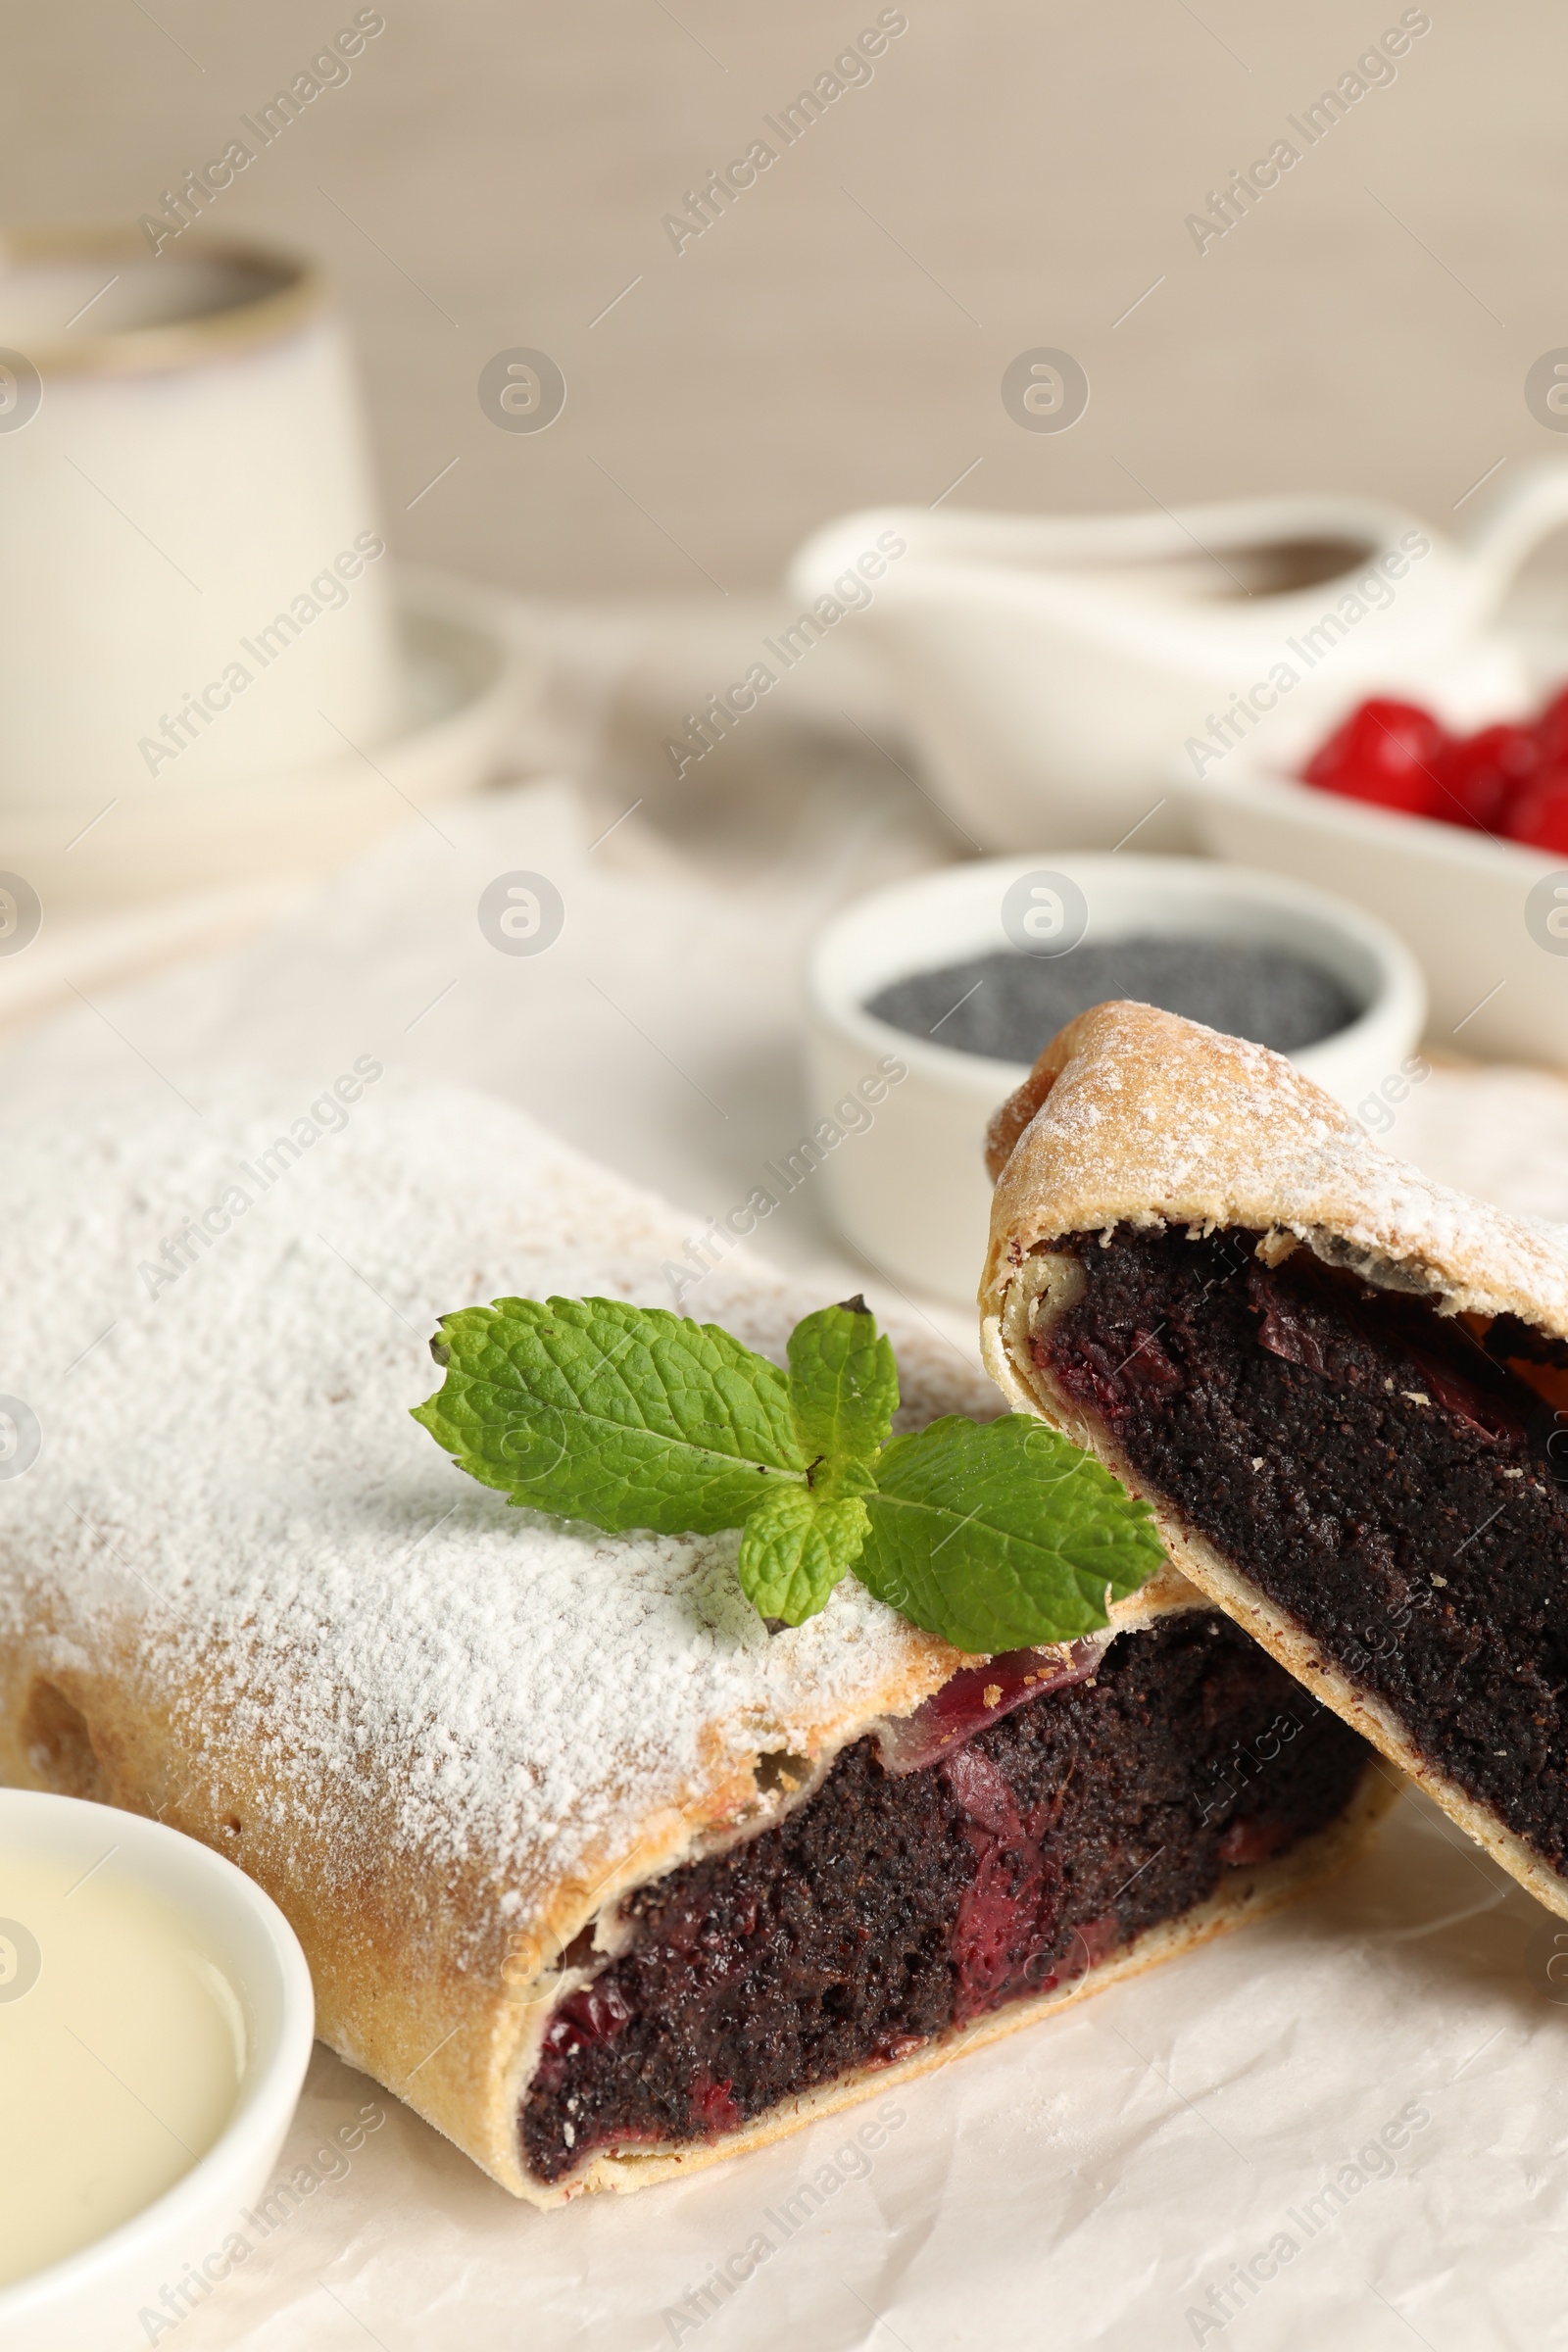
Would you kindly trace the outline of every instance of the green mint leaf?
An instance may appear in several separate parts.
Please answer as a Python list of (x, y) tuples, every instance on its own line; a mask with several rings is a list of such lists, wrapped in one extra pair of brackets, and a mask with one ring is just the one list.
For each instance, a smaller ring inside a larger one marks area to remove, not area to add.
[(755, 1505), (747, 1520), (737, 1560), (737, 1572), (744, 1591), (762, 1615), (795, 1626), (823, 1608), (833, 1589), (859, 1554), (868, 1527), (866, 1504), (858, 1496), (822, 1500), (801, 1486), (779, 1484)]
[(504, 1299), (445, 1316), (432, 1349), (447, 1369), (443, 1386), (413, 1414), (470, 1475), (524, 1504), (609, 1529), (703, 1534), (741, 1526), (738, 1581), (763, 1616), (795, 1625), (820, 1610), (848, 1569), (910, 1620), (973, 1654), (1070, 1640), (1105, 1624), (1105, 1600), (1137, 1590), (1162, 1559), (1148, 1509), (1064, 1438), (1024, 1415), (982, 1425), (951, 1417), (914, 1436), (887, 1441), (899, 1390), (892, 1348), (858, 1299), (807, 1317), (790, 1337), (788, 1375), (718, 1328), (617, 1300)]
[(861, 1298), (813, 1312), (796, 1325), (788, 1343), (789, 1394), (804, 1450), (813, 1465), (810, 1482), (813, 1493), (824, 1499), (867, 1493), (877, 1484), (876, 1464), (900, 1397), (894, 1351)]
[(877, 1492), (867, 1498), (870, 1531), (856, 1568), (870, 1591), (915, 1623), (970, 1653), (997, 1653), (1010, 1648), (1071, 1641), (1106, 1624), (1105, 1601), (1133, 1592), (1159, 1565), (1163, 1555), (1146, 1503), (1132, 1499), (1102, 1466), (1030, 1416), (1010, 1415), (986, 1425), (946, 1417), (916, 1435), (896, 1438), (880, 1456)]
[(506, 1299), (445, 1315), (432, 1349), (447, 1368), (444, 1384), (413, 1414), (469, 1474), (523, 1505), (587, 1520), (611, 1532), (642, 1527), (662, 1533), (709, 1533), (745, 1524), (765, 1487), (777, 1479), (800, 1491), (810, 1457), (801, 1446), (785, 1374), (720, 1329), (616, 1299)]

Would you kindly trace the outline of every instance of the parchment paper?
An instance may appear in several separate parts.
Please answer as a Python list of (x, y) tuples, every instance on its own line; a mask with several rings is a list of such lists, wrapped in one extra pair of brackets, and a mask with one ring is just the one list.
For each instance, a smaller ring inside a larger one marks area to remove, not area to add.
[[(1405, 1799), (1367, 1860), (1296, 1908), (760, 2156), (628, 2200), (597, 2198), (549, 2216), (521, 2209), (377, 2086), (319, 2050), (275, 2183), (226, 2279), (145, 2339), (188, 2352), (513, 2351), (513, 2347), (869, 2348), (1245, 2345), (1251, 2352), (1429, 2345), (1436, 2352), (1486, 2352), (1560, 2342), (1568, 2081), (1568, 1935), (1422, 1800)], [(934, 857), (929, 836), (855, 808), (743, 874), (710, 872), (634, 818), (594, 848), (598, 817), (566, 787), (529, 787), (413, 826), (255, 947), (95, 1002), (0, 1054), (10, 1117), (111, 1078), (201, 1097), (220, 1072), (312, 1085), (358, 1052), (488, 1084), (703, 1218), (742, 1197), (753, 1168), (802, 1130), (795, 1058), (796, 972), (803, 939), (836, 899)], [(1392, 1144), (1432, 1170), (1534, 1214), (1568, 1218), (1568, 1089), (1544, 1074), (1437, 1070), (1396, 1109)], [(559, 947), (535, 959), (496, 955), (474, 922), (479, 889), (518, 867), (550, 873), (568, 906)], [(766, 1237), (774, 1253), (846, 1287), (882, 1288), (841, 1253), (807, 1187)], [(922, 1299), (917, 1306), (972, 1352), (969, 1317)]]
[[(319, 2052), (278, 2178), (324, 2178), (168, 2341), (183, 2352), (335, 2352), (372, 2341), (392, 2352), (568, 2347), (875, 2348), (1245, 2345), (1263, 2352), (1409, 2344), (1474, 2352), (1560, 2341), (1568, 2022), (1568, 1936), (1422, 1800), (1406, 1798), (1372, 1855), (1317, 1897), (874, 2104), (733, 2166), (626, 2200), (596, 2197), (551, 2215), (518, 2209), (433, 2132), (339, 2061)], [(369, 2105), (386, 2119), (350, 2160), (330, 2135)], [(880, 2115), (883, 2145), (868, 2153), (855, 2127)]]

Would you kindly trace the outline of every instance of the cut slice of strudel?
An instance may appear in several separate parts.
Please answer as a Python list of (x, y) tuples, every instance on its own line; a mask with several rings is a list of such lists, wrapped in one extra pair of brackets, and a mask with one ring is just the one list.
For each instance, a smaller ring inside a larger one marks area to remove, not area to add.
[(986, 1361), (1009, 1397), (1076, 1437), (1152, 1504), (1171, 1558), (1285, 1667), (1407, 1772), (1542, 1901), (1568, 1915), (1568, 1238), (1435, 1185), (1382, 1152), (1339, 1105), (1274, 1054), (1135, 1004), (1109, 1004), (1070, 1023), (993, 1122), (994, 1220), (982, 1305)]

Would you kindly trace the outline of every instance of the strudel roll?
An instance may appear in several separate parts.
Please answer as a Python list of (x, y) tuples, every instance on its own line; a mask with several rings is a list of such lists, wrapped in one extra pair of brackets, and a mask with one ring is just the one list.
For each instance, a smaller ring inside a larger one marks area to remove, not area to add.
[[(426, 2116), (512, 2192), (546, 2206), (588, 2188), (629, 2188), (747, 2148), (1264, 1909), (1348, 1854), (1386, 1798), (1364, 1746), (1177, 1576), (1162, 1572), (1086, 1642), (977, 1661), (919, 1632), (848, 1578), (819, 1616), (772, 1633), (735, 1582), (735, 1537), (613, 1536), (511, 1506), (459, 1473), (408, 1415), (431, 1385), (427, 1344), (439, 1313), (503, 1295), (611, 1296), (697, 1313), (777, 1358), (797, 1317), (825, 1300), (712, 1239), (696, 1254), (674, 1214), (499, 1105), (455, 1090), (400, 1095), (347, 1090), (342, 1120), (122, 1119), (12, 1141), (0, 1229), (10, 1377), (37, 1421), (42, 1450), (0, 1486), (0, 1774), (162, 1816), (252, 1872), (288, 1913), (312, 1962), (322, 2036)], [(907, 1426), (952, 1409), (985, 1417), (996, 1396), (959, 1353), (913, 1321), (894, 1328)]]
[(1433, 1184), (1375, 1146), (1347, 1112), (1277, 1054), (1136, 1004), (1107, 1004), (1060, 1033), (993, 1124), (994, 1221), (982, 1304), (985, 1358), (1009, 1399), (1065, 1429), (1151, 1503), (1172, 1560), (1295, 1676), (1406, 1772), (1544, 1904), (1568, 1914), (1568, 1238)]

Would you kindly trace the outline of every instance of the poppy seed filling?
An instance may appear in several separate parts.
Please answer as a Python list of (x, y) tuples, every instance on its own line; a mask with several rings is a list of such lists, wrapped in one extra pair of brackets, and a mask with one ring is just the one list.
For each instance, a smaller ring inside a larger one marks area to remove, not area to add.
[(1568, 1446), (1567, 1348), (1516, 1322), (1443, 1315), (1421, 1298), (1369, 1286), (1297, 1247), (1272, 1268), (1257, 1256), (1257, 1234), (1223, 1230), (1205, 1237), (1123, 1227), (1055, 1246), (1083, 1269), (1081, 1294), (1030, 1346), (1036, 1363), (1110, 1431), (1135, 1476), (1307, 1633), (1327, 1659), (1387, 1703), (1420, 1756), (1499, 1816), (1554, 1871), (1568, 1860), (1568, 1495), (1557, 1483)]
[(821, 1786), (778, 1825), (719, 1855), (685, 1865), (626, 1899), (632, 1943), (554, 2011), (517, 2123), (523, 2161), (537, 2179), (556, 2183), (597, 2149), (640, 2149), (732, 2133), (775, 2104), (864, 2068), (892, 2063), (1010, 2003), (1069, 1984), (1100, 1960), (1337, 1820), (1354, 1792), (1370, 1751), (1219, 1613), (1196, 1608), (1117, 1638), (1090, 1678), (1031, 1699), (929, 1765), (895, 1774), (865, 1737), (839, 1755)]

